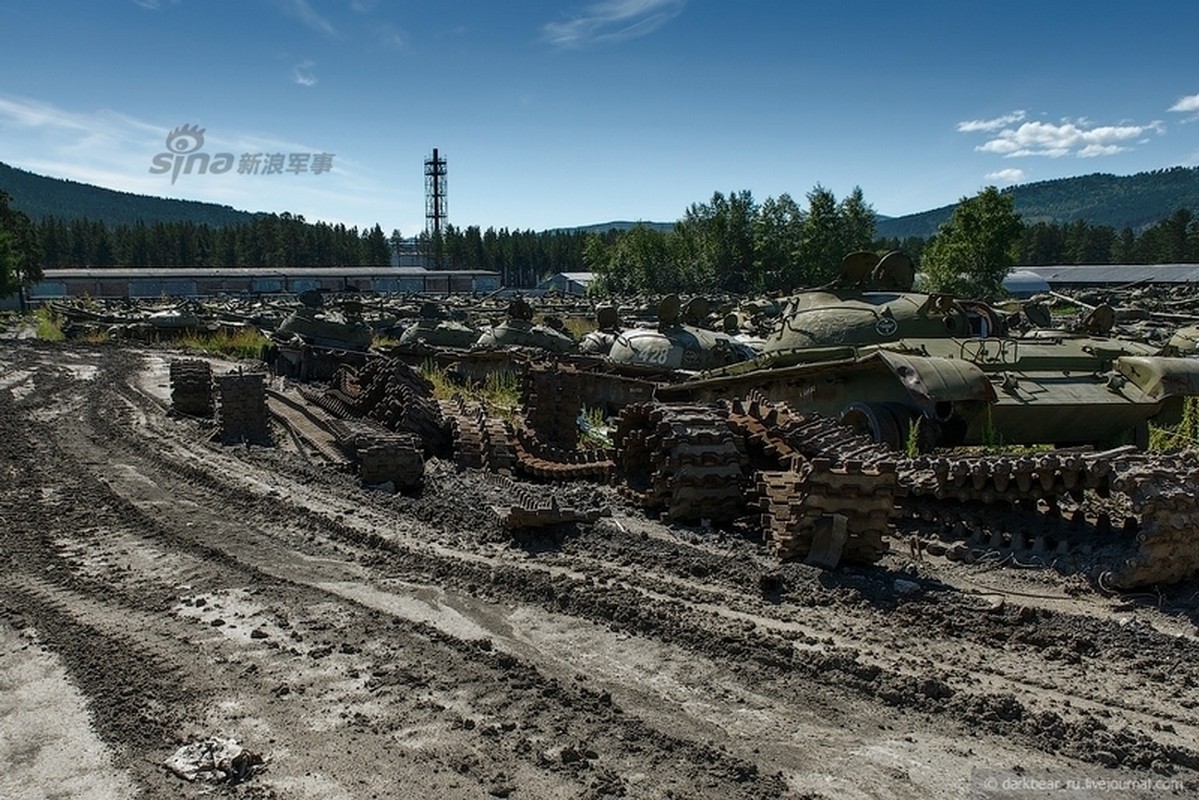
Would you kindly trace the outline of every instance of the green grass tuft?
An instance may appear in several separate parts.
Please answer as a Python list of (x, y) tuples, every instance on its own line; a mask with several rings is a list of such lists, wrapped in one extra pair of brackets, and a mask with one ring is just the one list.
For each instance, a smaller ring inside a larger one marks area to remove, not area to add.
[(33, 313), (36, 321), (38, 338), (43, 340), (57, 342), (65, 340), (65, 335), (62, 330), (63, 319), (46, 306), (42, 306)]
[(236, 358), (251, 359), (260, 357), (262, 347), (270, 342), (261, 332), (254, 328), (246, 327), (233, 332), (223, 329), (210, 333), (201, 333), (189, 334), (180, 340), (180, 344), (184, 347)]
[(1171, 452), (1193, 447), (1199, 446), (1199, 397), (1185, 397), (1180, 420), (1175, 426), (1150, 426), (1148, 450), (1154, 452)]

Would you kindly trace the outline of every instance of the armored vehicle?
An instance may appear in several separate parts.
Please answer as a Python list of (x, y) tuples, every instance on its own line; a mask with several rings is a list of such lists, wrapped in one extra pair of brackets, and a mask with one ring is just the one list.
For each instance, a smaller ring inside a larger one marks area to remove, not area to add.
[(316, 379), (328, 379), (342, 363), (364, 364), (366, 354), (373, 340), (373, 330), (360, 319), (361, 307), (355, 300), (342, 303), (340, 311), (324, 308), (321, 293), (309, 290), (300, 295), (301, 306), (281, 322), (270, 335), (271, 343), (263, 348), (263, 360), (272, 366), (276, 373), (305, 380)]
[(446, 347), (460, 349), (467, 349), (474, 345), (479, 335), (477, 331), (462, 322), (448, 318), (435, 303), (424, 303), (421, 308), (418, 321), (406, 328), (400, 336), (399, 342), (400, 346), (414, 346), (421, 343), (433, 347)]
[[(510, 303), (507, 310), (507, 319), (499, 324), (486, 329), (479, 335), (476, 345), (483, 348), (526, 347), (545, 350), (556, 353), (566, 353), (575, 350), (575, 341), (561, 329), (560, 325), (549, 324), (537, 325), (532, 321), (533, 311), (525, 300), (518, 298)], [(557, 320), (546, 320), (551, 324)]]
[(275, 332), (280, 340), (296, 336), (306, 344), (327, 348), (351, 350), (367, 350), (373, 341), (373, 330), (360, 319), (361, 307), (356, 301), (347, 301), (341, 304), (341, 311), (324, 308), (322, 296), (317, 292), (305, 292), (300, 295), (301, 306), (281, 322)]
[(608, 355), (616, 338), (623, 331), (616, 308), (607, 304), (596, 307), (596, 330), (587, 333), (581, 340), (579, 344), (579, 351), (585, 354), (603, 357)]
[(895, 251), (880, 259), (869, 253), (855, 253), (845, 258), (840, 279), (830, 286), (792, 296), (757, 360), (709, 371), (691, 381), (658, 388), (657, 397), (667, 401), (730, 399), (756, 392), (800, 410), (830, 415), (896, 449), (904, 445), (915, 424), (921, 446), (999, 443), (1107, 444), (1122, 441), (1147, 442), (1149, 420), (1169, 424), (1179, 416), (1185, 396), (1199, 394), (1199, 360), (1160, 356), (1153, 346), (1103, 335), (1104, 314), (1083, 332), (1042, 332), (1036, 337), (1009, 336), (1004, 315), (985, 303), (910, 290), (916, 270), (908, 256)]
[(726, 333), (699, 327), (696, 323), (708, 316), (708, 305), (702, 298), (694, 298), (684, 307), (677, 296), (671, 295), (662, 300), (658, 310), (658, 324), (656, 328), (631, 328), (616, 334), (606, 359), (608, 364), (617, 371), (634, 374), (662, 374), (676, 371), (699, 372), (742, 362), (758, 355), (751, 346)]

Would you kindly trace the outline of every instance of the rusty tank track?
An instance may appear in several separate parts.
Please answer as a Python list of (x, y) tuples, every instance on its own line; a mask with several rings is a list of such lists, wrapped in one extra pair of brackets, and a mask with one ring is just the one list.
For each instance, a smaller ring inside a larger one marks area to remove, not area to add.
[(902, 481), (906, 495), (899, 503), (907, 515), (937, 524), (939, 540), (953, 544), (946, 552), (952, 557), (971, 561), (992, 554), (1035, 559), (1039, 563), (1064, 565), (1088, 571), (1109, 587), (1124, 588), (1183, 580), (1199, 571), (1199, 462), (1193, 453), (1167, 455), (1137, 452), (1130, 447), (1100, 453), (1073, 451), (1026, 456), (983, 456), (918, 459), (905, 466)]
[(578, 523), (593, 523), (606, 512), (599, 509), (580, 510), (560, 506), (557, 497), (540, 492), (535, 492), (502, 474), (490, 473), (489, 478), (492, 485), (500, 489), (506, 498), (512, 498), (515, 502), (491, 507), (506, 530), (542, 528), (548, 526)]
[(611, 477), (615, 468), (612, 452), (604, 450), (571, 450), (543, 443), (532, 429), (526, 425), (517, 429), (512, 442), (516, 457), (517, 471), (527, 476), (552, 481), (589, 480), (607, 482)]
[[(1100, 453), (1079, 449), (1043, 453), (904, 458), (824, 418), (794, 414), (786, 407), (755, 398), (730, 403), (729, 424), (745, 437), (747, 450), (758, 469), (755, 482), (764, 533), (781, 558), (805, 558), (811, 549), (816, 524), (827, 512), (846, 516), (848, 537), (843, 557), (852, 560), (874, 560), (884, 552), (896, 518), (931, 523), (937, 531), (929, 549), (966, 561), (993, 555), (1085, 572), (1109, 587), (1125, 588), (1183, 580), (1199, 572), (1199, 462), (1194, 453), (1173, 455), (1140, 453), (1130, 446)], [(857, 551), (854, 535), (861, 535), (868, 547)]]
[(306, 386), (300, 388), (301, 396), (339, 419), (367, 418), (375, 421), (388, 430), (414, 434), (420, 439), (427, 454), (443, 453), (448, 449), (450, 441), (440, 407), (432, 396), (432, 386), (417, 370), (395, 359), (373, 359), (359, 369), (347, 365), (340, 367), (332, 377), (329, 386), (322, 389)]
[[(824, 563), (876, 561), (888, 552), (898, 520), (915, 535), (908, 545), (967, 561), (996, 557), (1084, 572), (1113, 589), (1177, 581), (1199, 572), (1199, 463), (1193, 453), (1172, 456), (1144, 454), (1126, 448), (1098, 453), (1080, 449), (1040, 453), (906, 458), (824, 417), (796, 412), (757, 395), (716, 405), (635, 402), (624, 405), (617, 419), (612, 452), (577, 450), (577, 416), (584, 403), (602, 400), (614, 390), (577, 365), (550, 360), (528, 364), (522, 381), (525, 421), (516, 425), (462, 396), (438, 402), (420, 372), (396, 359), (375, 359), (360, 368), (341, 368), (325, 390), (303, 389), (304, 398), (340, 420), (371, 420), (391, 431), (413, 434), (429, 454), (451, 452), (458, 466), (547, 481), (593, 480), (614, 482), (623, 495), (667, 519), (688, 523), (733, 521), (757, 512), (765, 539), (778, 557)], [(379, 473), (414, 474), (394, 447), (381, 453)]]
[(214, 413), (213, 400), (214, 385), (212, 368), (209, 362), (199, 359), (175, 359), (169, 363), (169, 376), (171, 391), (172, 407), (177, 412), (194, 416), (209, 417)]
[(779, 559), (800, 559), (812, 556), (814, 548), (821, 551), (819, 559), (823, 564), (841, 561), (873, 562), (888, 553), (898, 478), (894, 453), (828, 418), (797, 414), (784, 404), (775, 405), (756, 395), (746, 400), (729, 402), (728, 418), (730, 427), (745, 437), (747, 450), (759, 468), (754, 474), (754, 496), (764, 534)]
[(510, 425), (506, 420), (488, 414), (486, 408), (482, 403), (468, 400), (459, 394), (452, 399), (439, 401), (441, 416), (445, 419), (452, 438), (455, 463), (462, 468), (486, 469), (511, 475), (517, 461), (517, 453), (513, 443), (515, 436)]
[(614, 438), (617, 473), (624, 482), (620, 491), (647, 509), (658, 511), (666, 518), (681, 521), (729, 521), (742, 515), (747, 481), (744, 468), (747, 462), (742, 439), (729, 428), (726, 409), (718, 405), (680, 405), (634, 404), (623, 411), (617, 420)]
[(577, 368), (557, 361), (531, 363), (524, 371), (522, 377), (522, 404), (525, 410), (526, 424), (535, 432), (539, 439), (562, 450), (569, 450), (577, 445), (579, 437), (577, 417), (582, 407), (581, 374)]

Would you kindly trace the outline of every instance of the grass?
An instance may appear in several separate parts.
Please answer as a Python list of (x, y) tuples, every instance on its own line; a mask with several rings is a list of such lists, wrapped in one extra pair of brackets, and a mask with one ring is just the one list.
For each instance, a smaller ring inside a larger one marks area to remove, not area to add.
[(443, 400), (451, 399), (455, 394), (461, 393), (460, 387), (449, 377), (448, 373), (431, 359), (426, 359), (421, 366), (420, 373), (433, 385), (433, 396), (438, 399)]
[(595, 449), (607, 449), (612, 447), (612, 442), (606, 430), (608, 422), (602, 408), (590, 408), (586, 407), (582, 410), (581, 417), (579, 448), (584, 450)]
[(982, 431), (982, 444), (985, 449), (991, 451), (1001, 451), (1005, 445), (1005, 441), (1002, 433), (994, 423), (990, 405), (987, 408), (987, 419)]
[(581, 339), (589, 333), (597, 329), (597, 324), (595, 319), (586, 317), (575, 317), (573, 316), (564, 318), (564, 325), (566, 330), (572, 338), (577, 341)]
[(421, 366), (421, 374), (432, 384), (434, 397), (438, 399), (450, 399), (459, 394), (470, 400), (481, 403), (504, 418), (514, 422), (521, 407), (519, 379), (515, 373), (507, 371), (500, 371), (489, 373), (482, 383), (461, 383), (456, 381), (441, 367), (431, 360), (426, 360)]
[(57, 342), (62, 341), (66, 338), (61, 327), (64, 320), (47, 306), (41, 306), (34, 313), (34, 317), (37, 327), (37, 337), (42, 340)]
[(237, 358), (253, 359), (259, 357), (263, 346), (269, 343), (268, 339), (255, 328), (245, 327), (232, 332), (223, 329), (210, 333), (196, 333), (187, 335), (180, 340), (180, 344), (185, 347)]
[(920, 440), (923, 426), (923, 416), (918, 415), (913, 418), (908, 428), (908, 431), (904, 447), (905, 455), (909, 458), (915, 458), (921, 454)]
[(398, 338), (380, 335), (374, 335), (371, 347), (378, 350), (386, 351), (398, 346), (400, 342)]
[(1168, 452), (1180, 450), (1199, 445), (1199, 397), (1185, 397), (1180, 421), (1176, 425), (1168, 427), (1150, 426), (1148, 450), (1152, 452)]

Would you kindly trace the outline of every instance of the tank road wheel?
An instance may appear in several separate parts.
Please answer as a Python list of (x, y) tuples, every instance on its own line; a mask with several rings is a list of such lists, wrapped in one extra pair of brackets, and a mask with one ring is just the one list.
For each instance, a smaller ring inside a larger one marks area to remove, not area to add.
[(905, 444), (900, 425), (894, 414), (886, 405), (873, 403), (855, 402), (846, 406), (838, 416), (841, 424), (860, 434), (868, 436), (874, 441), (887, 446), (896, 451), (902, 450)]

